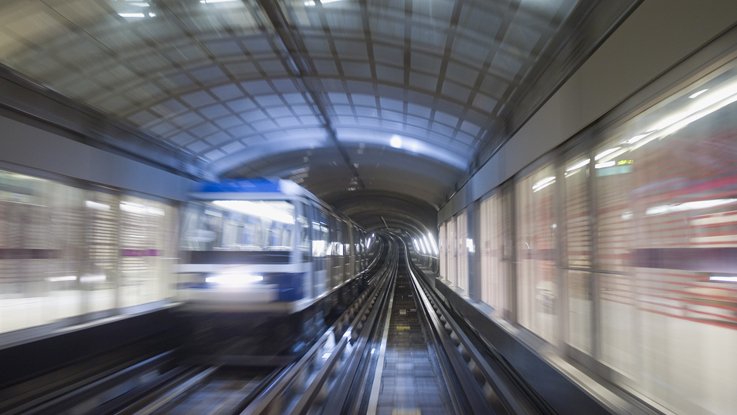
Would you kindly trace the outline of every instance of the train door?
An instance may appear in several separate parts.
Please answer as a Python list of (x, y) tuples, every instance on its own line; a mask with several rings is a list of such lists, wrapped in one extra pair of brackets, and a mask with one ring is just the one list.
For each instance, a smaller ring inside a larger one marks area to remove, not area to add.
[(333, 288), (340, 284), (342, 277), (343, 266), (342, 261), (342, 250), (340, 226), (339, 225), (340, 221), (333, 216), (329, 216), (330, 240), (330, 250), (329, 263), (331, 284), (331, 288)]
[(308, 206), (312, 213), (311, 218), (311, 226), (312, 236), (311, 240), (312, 246), (312, 271), (313, 293), (315, 297), (319, 296), (327, 291), (328, 267), (328, 258), (327, 258), (329, 239), (327, 218), (324, 212), (319, 207), (313, 206)]
[(299, 265), (304, 274), (303, 283), (304, 298), (312, 298), (316, 296), (314, 289), (312, 258), (312, 238), (311, 225), (313, 214), (311, 206), (303, 202), (295, 203), (297, 210), (297, 238), (296, 261), (292, 261)]
[(346, 241), (346, 245), (348, 248), (348, 252), (345, 253), (348, 255), (346, 279), (352, 279), (356, 274), (356, 263), (355, 259), (356, 251), (354, 243), (354, 235), (353, 228), (350, 223), (346, 223), (347, 234)]

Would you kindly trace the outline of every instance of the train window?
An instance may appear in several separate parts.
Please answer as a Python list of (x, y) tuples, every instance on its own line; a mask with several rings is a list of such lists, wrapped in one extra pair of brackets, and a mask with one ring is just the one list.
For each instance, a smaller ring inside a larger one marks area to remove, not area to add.
[(294, 205), (287, 201), (216, 200), (209, 202), (192, 202), (186, 207), (183, 225), (183, 248), (188, 250), (241, 251), (291, 251), (295, 230), (295, 212)]
[(303, 204), (301, 206), (301, 213), (297, 217), (297, 221), (300, 234), (299, 235), (299, 249), (304, 255), (309, 257), (311, 254), (311, 238), (310, 219), (307, 205)]
[(328, 252), (328, 228), (327, 219), (322, 211), (318, 209), (315, 209), (315, 215), (312, 224), (312, 253), (313, 257), (321, 258), (327, 256)]

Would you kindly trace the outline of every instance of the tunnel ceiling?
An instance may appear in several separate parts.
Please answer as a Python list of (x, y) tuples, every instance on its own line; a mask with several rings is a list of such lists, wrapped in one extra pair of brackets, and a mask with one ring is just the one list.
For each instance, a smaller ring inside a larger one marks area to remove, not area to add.
[[(98, 121), (124, 126), (151, 145), (138, 147), (141, 156), (155, 161), (162, 148), (177, 152), (184, 159), (203, 164), (207, 173), (220, 177), (275, 176), (294, 179), (323, 198), (378, 226), (379, 217), (405, 224), (409, 206), (423, 217), (440, 206), (458, 183), (531, 114), (578, 65), (636, 2), (553, 0), (380, 0), (138, 0), (5, 0), (0, 3), (0, 60), (5, 78), (17, 76), (96, 114)], [(368, 197), (377, 202), (354, 203)]]

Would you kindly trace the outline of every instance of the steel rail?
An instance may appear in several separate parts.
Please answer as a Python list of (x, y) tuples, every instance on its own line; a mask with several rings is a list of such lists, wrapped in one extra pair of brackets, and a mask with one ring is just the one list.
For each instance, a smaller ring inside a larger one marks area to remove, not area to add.
[[(409, 274), (420, 296), (442, 346), (452, 361), (458, 378), (463, 382), (463, 391), (470, 395), (469, 399), (474, 405), (473, 413), (491, 413), (527, 414), (552, 413), (550, 409), (526, 388), (522, 380), (508, 368), (501, 358), (481, 342), (468, 335), (469, 329), (460, 322), (443, 303), (435, 292), (423, 283), (423, 279), (417, 276), (421, 271), (412, 263), (407, 255), (406, 259)], [(484, 405), (490, 409), (482, 409)]]
[(347, 367), (356, 367), (355, 354), (359, 347), (365, 349), (367, 342), (363, 341), (358, 344), (358, 340), (364, 332), (372, 329), (388, 291), (388, 287), (396, 273), (398, 265), (398, 250), (396, 242), (388, 242), (380, 256), (386, 259), (377, 270), (378, 277), (371, 278), (366, 289), (346, 311), (290, 369), (286, 371), (244, 410), (241, 414), (303, 414), (309, 412), (320, 412), (327, 401), (328, 391), (336, 387), (336, 379), (344, 379)]

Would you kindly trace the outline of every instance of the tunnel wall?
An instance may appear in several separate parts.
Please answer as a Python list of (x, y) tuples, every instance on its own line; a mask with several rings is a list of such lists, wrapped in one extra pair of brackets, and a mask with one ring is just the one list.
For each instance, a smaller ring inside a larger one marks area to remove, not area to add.
[(36, 173), (40, 171), (127, 190), (149, 194), (173, 200), (184, 200), (188, 190), (194, 182), (183, 177), (123, 156), (95, 148), (32, 125), (4, 116), (0, 114), (0, 130), (2, 134), (0, 141), (0, 167), (23, 173)]
[[(737, 18), (737, 3), (729, 0), (717, 0), (705, 2), (695, 2), (687, 0), (647, 0), (641, 5), (531, 118), (528, 122), (461, 187), (439, 211), (437, 223), (442, 223), (471, 203), (498, 186), (536, 159), (562, 143), (613, 109), (629, 97), (659, 78), (659, 84), (649, 88), (650, 94), (655, 95), (670, 84), (669, 80), (682, 79), (689, 66), (680, 67), (661, 78), (662, 74), (731, 27)], [(623, 112), (628, 109), (620, 106), (615, 111)]]

